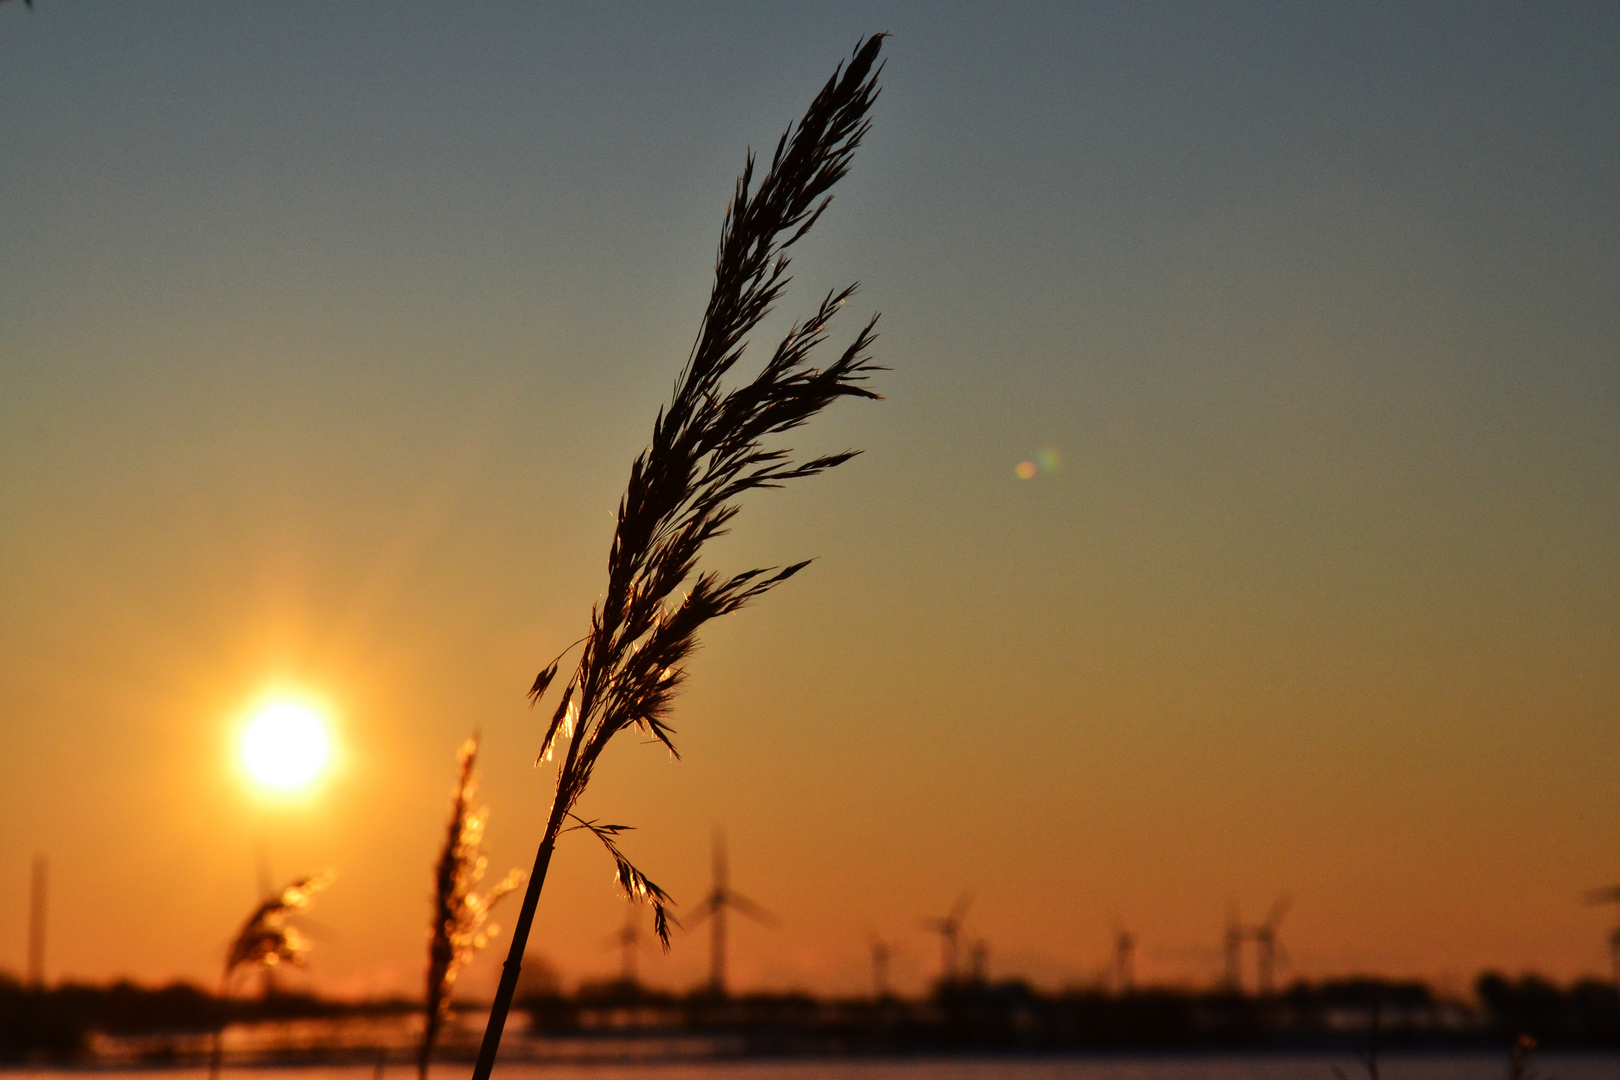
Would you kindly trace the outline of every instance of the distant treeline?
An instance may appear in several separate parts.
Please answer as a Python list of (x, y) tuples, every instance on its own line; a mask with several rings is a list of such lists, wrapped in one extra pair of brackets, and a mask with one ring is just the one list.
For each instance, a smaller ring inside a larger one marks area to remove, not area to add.
[(1157, 988), (1121, 993), (1082, 989), (1043, 994), (1020, 980), (939, 987), (928, 999), (819, 999), (803, 994), (759, 994), (719, 1000), (703, 992), (676, 995), (622, 983), (588, 984), (572, 995), (532, 995), (522, 1001), (537, 1029), (556, 1034), (644, 1032), (726, 1031), (742, 1041), (749, 1053), (837, 1053), (1014, 1050), (1201, 1048), (1283, 1048), (1408, 1049), (1510, 1045), (1525, 1034), (1544, 1046), (1620, 1047), (1620, 995), (1612, 984), (1585, 980), (1563, 988), (1535, 975), (1512, 980), (1490, 972), (1477, 979), (1475, 1001), (1447, 1000), (1422, 982), (1359, 978), (1298, 983), (1270, 997)]
[[(689, 1034), (723, 1035), (734, 1052), (748, 1054), (852, 1054), (950, 1051), (1193, 1048), (1281, 1048), (1406, 1049), (1506, 1045), (1527, 1034), (1543, 1046), (1620, 1047), (1620, 996), (1611, 984), (1587, 980), (1563, 987), (1535, 975), (1512, 979), (1489, 972), (1476, 979), (1474, 1001), (1449, 1000), (1422, 983), (1363, 978), (1299, 983), (1272, 997), (1153, 988), (1120, 994), (1089, 990), (1043, 993), (1020, 981), (955, 985), (938, 989), (926, 999), (822, 999), (803, 994), (760, 994), (718, 999), (702, 991), (681, 995), (621, 982), (586, 984), (574, 993), (532, 993), (519, 1000), (539, 1036), (634, 1038)], [(420, 1007), (402, 999), (356, 1003), (280, 992), (254, 998), (224, 999), (186, 983), (148, 989), (126, 981), (103, 986), (70, 984), (34, 991), (0, 975), (0, 1061), (72, 1060), (86, 1056), (92, 1031), (117, 1037), (212, 1031), (221, 1024), (282, 1019), (398, 1014)]]
[(28, 988), (0, 973), (0, 1063), (36, 1058), (60, 1061), (83, 1057), (91, 1031), (118, 1036), (170, 1033), (203, 1033), (232, 1022), (406, 1011), (420, 1006), (402, 1001), (344, 1002), (301, 993), (278, 992), (254, 998), (222, 998), (192, 984), (181, 982), (150, 988), (125, 980), (103, 985), (65, 983), (42, 990)]

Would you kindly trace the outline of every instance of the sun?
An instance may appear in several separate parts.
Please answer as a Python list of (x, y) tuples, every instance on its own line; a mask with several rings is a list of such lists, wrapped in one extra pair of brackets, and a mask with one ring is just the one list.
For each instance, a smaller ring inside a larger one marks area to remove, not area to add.
[(305, 702), (288, 699), (271, 699), (256, 709), (247, 721), (239, 745), (241, 762), (252, 779), (264, 788), (283, 793), (291, 793), (308, 787), (322, 774), (331, 759), (332, 745), (326, 721), (315, 707)]

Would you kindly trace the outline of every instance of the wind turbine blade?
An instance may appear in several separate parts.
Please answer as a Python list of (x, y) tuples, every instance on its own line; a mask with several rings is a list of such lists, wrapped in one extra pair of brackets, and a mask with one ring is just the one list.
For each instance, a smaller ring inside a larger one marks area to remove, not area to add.
[(712, 835), (712, 871), (717, 890), (723, 888), (727, 883), (729, 871), (725, 833), (722, 828), (716, 827)]
[(766, 926), (776, 926), (779, 921), (776, 916), (756, 903), (737, 893), (731, 891), (726, 899), (729, 905), (742, 914)]
[(716, 905), (712, 896), (694, 907), (694, 913), (684, 924), (682, 928), (689, 931), (694, 930), (712, 915)]
[(1272, 907), (1263, 925), (1275, 931), (1290, 909), (1292, 901), (1290, 897), (1285, 895), (1278, 898)]
[(1223, 952), (1220, 948), (1204, 945), (1186, 945), (1173, 947), (1149, 949), (1146, 954), (1150, 959), (1175, 962), (1192, 962), (1202, 964), (1217, 961), (1222, 958)]
[(960, 924), (972, 903), (973, 897), (971, 891), (963, 890), (947, 917), (951, 922)]
[(1585, 898), (1588, 903), (1594, 904), (1614, 902), (1620, 902), (1620, 885), (1589, 891)]

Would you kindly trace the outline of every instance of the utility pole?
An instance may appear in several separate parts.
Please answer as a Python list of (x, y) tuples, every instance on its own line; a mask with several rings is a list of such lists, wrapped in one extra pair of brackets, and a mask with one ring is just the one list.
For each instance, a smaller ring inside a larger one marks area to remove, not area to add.
[(28, 946), (28, 982), (31, 989), (41, 992), (45, 984), (45, 930), (48, 866), (46, 855), (42, 852), (35, 855), (32, 868)]

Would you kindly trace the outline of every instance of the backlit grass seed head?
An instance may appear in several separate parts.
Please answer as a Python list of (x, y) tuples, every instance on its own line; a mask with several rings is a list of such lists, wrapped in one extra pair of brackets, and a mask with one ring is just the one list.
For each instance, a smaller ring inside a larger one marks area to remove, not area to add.
[(487, 921), (490, 910), (507, 894), (522, 884), (524, 873), (515, 869), (482, 896), (477, 891), (488, 864), (480, 849), (488, 816), (488, 807), (473, 807), (479, 781), (474, 767), (479, 742), (476, 735), (465, 742), (458, 752), (458, 779), (452, 790), (451, 811), (444, 844), (436, 866), (432, 921), (428, 930), (429, 946), (426, 993), (427, 1023), (421, 1057), (424, 1073), (433, 1042), (449, 1008), (451, 991), (461, 968), (498, 933), (499, 927)]
[[(778, 441), (839, 399), (879, 397), (863, 384), (878, 368), (867, 353), (875, 340), (875, 314), (831, 362), (819, 367), (810, 362), (855, 286), (827, 293), (806, 320), (790, 329), (753, 378), (731, 386), (727, 378), (749, 345), (749, 338), (786, 292), (790, 248), (810, 230), (831, 202), (830, 189), (845, 176), (870, 124), (867, 116), (878, 95), (879, 55), (886, 34), (863, 38), (816, 95), (804, 115), (783, 133), (761, 174), (750, 151), (723, 222), (710, 298), (671, 400), (656, 416), (650, 445), (633, 460), (611, 543), (606, 588), (591, 614), (578, 661), (540, 741), (539, 762), (561, 750), (555, 792), (474, 1072), (474, 1080), (489, 1080), (517, 984), (525, 944), (560, 833), (584, 828), (600, 839), (614, 861), (616, 881), (628, 896), (653, 905), (655, 931), (668, 949), (670, 897), (627, 860), (616, 844), (625, 826), (600, 824), (573, 813), (607, 745), (619, 732), (634, 729), (675, 753), (670, 714), (705, 623), (739, 609), (805, 568), (807, 561), (727, 575), (698, 568), (700, 554), (709, 541), (726, 533), (744, 494), (823, 473), (855, 457), (855, 450), (801, 459)], [(561, 655), (541, 670), (528, 692), (532, 704), (542, 700), (558, 673)]]
[[(726, 534), (744, 493), (819, 474), (856, 456), (852, 450), (798, 461), (775, 438), (799, 428), (839, 398), (879, 398), (863, 384), (878, 368), (867, 354), (875, 339), (876, 315), (861, 327), (850, 344), (824, 368), (809, 362), (856, 286), (826, 293), (810, 317), (790, 329), (752, 380), (728, 389), (724, 379), (742, 358), (752, 333), (786, 292), (790, 249), (824, 212), (870, 125), (867, 115), (876, 98), (882, 34), (860, 41), (850, 61), (835, 71), (799, 122), (784, 132), (763, 175), (756, 177), (756, 159), (749, 153), (722, 228), (710, 301), (672, 399), (657, 415), (650, 446), (634, 460), (618, 511), (603, 599), (592, 611), (581, 655), (541, 741), (541, 762), (566, 743), (547, 839), (572, 812), (609, 740), (632, 728), (676, 752), (668, 717), (703, 625), (739, 609), (803, 569), (808, 562), (725, 575), (697, 569), (706, 542)], [(657, 927), (668, 926), (663, 893), (624, 860), (611, 838), (623, 827), (605, 827), (574, 818), (606, 844), (622, 870), (616, 876), (631, 898), (651, 898)], [(529, 692), (537, 703), (557, 676), (561, 656), (539, 672)]]
[(329, 885), (336, 875), (328, 870), (293, 881), (275, 896), (263, 902), (246, 920), (227, 953), (224, 969), (224, 980), (228, 983), (234, 973), (241, 968), (269, 968), (285, 963), (302, 966), (309, 944), (286, 921), (290, 915), (309, 909), (314, 895)]

